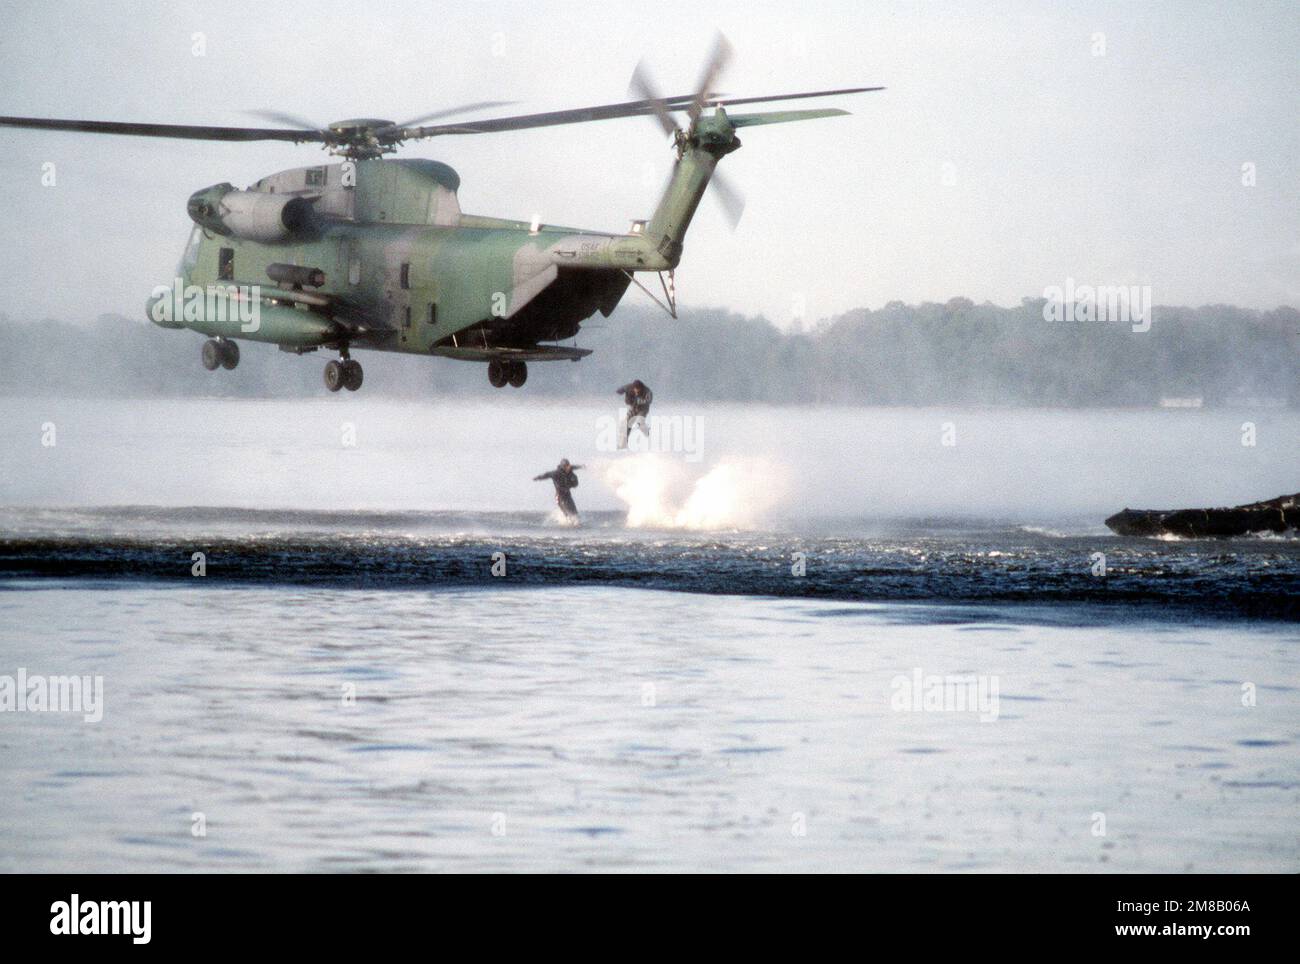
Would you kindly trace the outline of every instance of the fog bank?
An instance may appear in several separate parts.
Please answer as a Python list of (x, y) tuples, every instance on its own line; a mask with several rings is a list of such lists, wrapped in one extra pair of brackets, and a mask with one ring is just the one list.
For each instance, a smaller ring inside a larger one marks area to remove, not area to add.
[(695, 421), (698, 451), (644, 453), (603, 451), (617, 399), (541, 404), (517, 393), (489, 402), (404, 402), (344, 394), (308, 401), (5, 399), (0, 435), (5, 454), (0, 503), (13, 506), (119, 505), (222, 506), (257, 508), (547, 511), (553, 504), (549, 483), (531, 481), (565, 457), (587, 466), (575, 496), (580, 509), (633, 510), (632, 524), (744, 527), (828, 517), (881, 518), (934, 515), (990, 516), (1045, 521), (1084, 514), (1100, 518), (1121, 508), (1233, 504), (1300, 490), (1300, 412), (1072, 411), (1000, 409), (813, 408), (655, 403), (654, 416)]

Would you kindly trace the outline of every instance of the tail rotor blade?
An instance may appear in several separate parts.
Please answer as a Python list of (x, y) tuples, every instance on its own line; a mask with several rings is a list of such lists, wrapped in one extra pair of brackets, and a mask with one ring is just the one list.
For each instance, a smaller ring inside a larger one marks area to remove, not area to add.
[(738, 226), (746, 203), (743, 194), (732, 185), (731, 181), (720, 172), (715, 170), (710, 180), (710, 191), (720, 204), (730, 227), (734, 230)]
[(725, 36), (719, 32), (716, 37), (713, 50), (696, 88), (695, 96), (689, 109), (689, 120), (692, 127), (698, 119), (712, 93), (711, 92), (714, 84), (731, 59), (733, 50)]
[(671, 136), (679, 129), (667, 109), (667, 102), (662, 96), (650, 76), (644, 61), (640, 61), (634, 70), (629, 84), (628, 93), (642, 100), (651, 101), (654, 115), (666, 135)]

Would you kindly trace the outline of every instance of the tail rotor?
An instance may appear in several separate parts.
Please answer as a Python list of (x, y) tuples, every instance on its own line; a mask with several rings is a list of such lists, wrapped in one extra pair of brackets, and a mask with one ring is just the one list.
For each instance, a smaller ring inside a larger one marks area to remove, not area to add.
[[(633, 72), (628, 89), (630, 94), (641, 100), (650, 102), (651, 114), (665, 133), (673, 139), (673, 145), (679, 162), (689, 144), (698, 139), (700, 119), (706, 106), (717, 103), (718, 94), (712, 89), (732, 58), (732, 46), (720, 32), (715, 38), (714, 47), (703, 69), (694, 93), (688, 105), (683, 107), (678, 103), (674, 106), (662, 95), (654, 82), (644, 61), (639, 62)], [(711, 175), (712, 194), (718, 201), (729, 225), (734, 231), (743, 213), (745, 202), (743, 193), (720, 172), (715, 170)], [(671, 112), (684, 110), (689, 119), (685, 128), (681, 127), (673, 117)]]

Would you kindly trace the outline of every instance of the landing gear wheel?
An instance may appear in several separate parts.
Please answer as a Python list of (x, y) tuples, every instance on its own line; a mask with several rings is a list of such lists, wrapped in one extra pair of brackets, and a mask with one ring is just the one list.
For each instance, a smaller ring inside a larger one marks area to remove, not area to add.
[(344, 381), (344, 371), (343, 366), (339, 361), (331, 360), (325, 365), (324, 372), (324, 379), (327, 389), (332, 392), (337, 392), (343, 387)]
[(525, 362), (516, 362), (511, 364), (507, 376), (509, 384), (516, 389), (520, 387), (527, 381), (527, 367)]
[(349, 359), (342, 362), (342, 384), (348, 391), (357, 391), (363, 384), (363, 372), (361, 364), (354, 360)]
[(507, 365), (499, 359), (491, 359), (488, 364), (488, 379), (491, 385), (496, 388), (502, 388), (507, 382), (509, 373)]
[(221, 354), (221, 366), (228, 370), (232, 370), (236, 368), (240, 360), (240, 351), (237, 343), (230, 340), (222, 340), (218, 343)]
[(209, 339), (202, 345), (202, 363), (205, 369), (213, 371), (222, 364), (223, 356), (223, 352), (220, 343), (213, 339)]

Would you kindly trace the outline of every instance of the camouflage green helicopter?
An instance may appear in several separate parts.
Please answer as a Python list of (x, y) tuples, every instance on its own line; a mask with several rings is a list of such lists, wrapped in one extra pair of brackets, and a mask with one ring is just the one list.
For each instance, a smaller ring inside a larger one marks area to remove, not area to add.
[[(500, 101), (470, 104), (400, 124), (362, 117), (315, 128), (279, 113), (262, 116), (299, 125), (289, 128), (245, 128), (0, 117), (0, 126), (93, 133), (227, 141), (319, 142), (341, 162), (293, 169), (265, 177), (243, 191), (226, 182), (195, 192), (186, 206), (194, 226), (173, 285), (156, 287), (147, 307), (150, 319), (163, 327), (194, 330), (209, 337), (201, 349), (204, 367), (234, 369), (240, 357), (237, 339), (276, 344), (287, 352), (338, 351), (340, 359), (327, 362), (323, 377), (329, 391), (360, 389), (364, 372), (350, 352), (361, 348), (485, 362), (492, 386), (523, 386), (529, 361), (579, 360), (591, 351), (553, 343), (572, 338), (595, 311), (608, 317), (633, 281), (675, 317), (674, 271), (681, 258), (685, 232), (710, 181), (734, 224), (742, 202), (714, 171), (719, 159), (741, 146), (735, 131), (745, 127), (843, 115), (839, 108), (730, 115), (712, 88), (730, 53), (721, 37), (693, 95), (660, 97), (639, 65), (629, 88), (639, 99), (594, 107), (427, 126), (428, 120), (501, 106)], [(467, 214), (458, 205), (459, 176), (450, 166), (434, 160), (383, 158), (405, 142), (438, 136), (479, 134), (629, 117), (656, 117), (676, 149), (675, 168), (653, 216), (617, 234)], [(871, 87), (725, 99), (730, 106), (881, 90)], [(637, 272), (658, 272), (664, 302), (634, 277)], [(688, 117), (684, 129), (671, 116), (682, 112)]]

